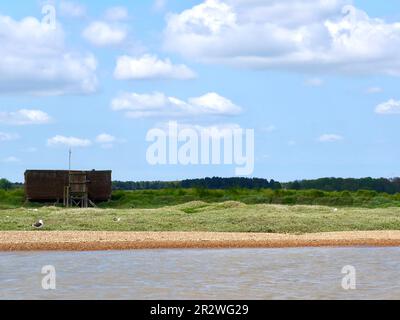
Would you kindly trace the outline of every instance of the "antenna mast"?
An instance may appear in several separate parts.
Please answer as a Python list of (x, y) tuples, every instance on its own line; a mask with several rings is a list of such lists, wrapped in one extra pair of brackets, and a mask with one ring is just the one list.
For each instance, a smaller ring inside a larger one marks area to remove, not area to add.
[(70, 146), (69, 151), (69, 162), (68, 167), (69, 165), (68, 180), (68, 185), (66, 186), (64, 186), (64, 206), (68, 208), (69, 207), (71, 206), (72, 202), (71, 198), (70, 198), (71, 180), (71, 163), (72, 149)]
[(72, 150), (70, 147), (69, 152), (69, 171), (71, 171), (71, 162)]

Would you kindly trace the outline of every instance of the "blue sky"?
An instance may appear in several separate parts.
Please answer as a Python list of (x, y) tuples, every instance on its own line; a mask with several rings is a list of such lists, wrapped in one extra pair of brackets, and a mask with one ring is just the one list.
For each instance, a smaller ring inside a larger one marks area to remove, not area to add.
[[(73, 169), (112, 169), (114, 180), (170, 180), (210, 176), (234, 176), (234, 167), (225, 165), (180, 165), (150, 166), (146, 160), (146, 151), (149, 145), (145, 140), (147, 131), (177, 117), (168, 110), (182, 113), (178, 118), (186, 125), (207, 127), (233, 125), (255, 130), (255, 168), (253, 176), (271, 178), (282, 181), (330, 176), (343, 177), (398, 177), (400, 97), (398, 89), (400, 70), (400, 22), (400, 3), (396, 1), (298, 0), (276, 1), (213, 0), (203, 1), (40, 1), (28, 0), (21, 4), (6, 2), (0, 3), (0, 38), (5, 39), (1, 48), (0, 77), (0, 177), (22, 182), (24, 169), (65, 169), (68, 165), (68, 148), (73, 150)], [(170, 96), (190, 105), (191, 98), (207, 97), (207, 106), (198, 105), (195, 113), (186, 112), (171, 104), (157, 105), (155, 93), (162, 94), (166, 102)], [(54, 30), (42, 25), (42, 7), (48, 3), (56, 9), (56, 26)], [(214, 116), (210, 116), (207, 107), (212, 106)], [(240, 113), (233, 112), (235, 107), (240, 108)]]

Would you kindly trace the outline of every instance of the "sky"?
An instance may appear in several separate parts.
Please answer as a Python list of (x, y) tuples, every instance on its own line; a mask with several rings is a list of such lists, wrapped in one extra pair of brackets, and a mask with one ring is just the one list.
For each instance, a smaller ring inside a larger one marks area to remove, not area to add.
[(114, 180), (175, 180), (213, 176), (231, 177), (235, 175), (235, 166), (224, 164), (181, 164), (151, 165), (145, 157), (150, 143), (145, 138), (152, 128), (164, 128), (169, 121), (176, 121), (184, 128), (238, 128), (254, 130), (254, 170), (249, 176), (285, 181), (323, 177), (399, 177), (398, 162), (400, 155), (399, 129), (400, 107), (399, 79), (400, 73), (400, 2), (396, 0), (379, 1), (317, 0), (217, 0), (195, 1), (164, 0), (148, 1), (50, 1), (26, 0), (23, 5), (18, 2), (0, 2), (0, 13), (0, 177), (22, 182), (25, 169), (68, 169), (68, 151), (72, 148), (72, 168), (81, 170), (112, 169)]

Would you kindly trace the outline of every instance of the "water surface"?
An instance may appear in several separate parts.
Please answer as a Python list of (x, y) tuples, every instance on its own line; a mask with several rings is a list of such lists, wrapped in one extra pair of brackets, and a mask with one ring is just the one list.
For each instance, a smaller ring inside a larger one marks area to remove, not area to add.
[[(289, 249), (179, 250), (148, 250), (97, 252), (52, 252), (0, 253), (0, 299), (400, 299), (400, 248), (294, 248)], [(42, 289), (41, 283), (44, 276), (41, 271), (44, 265), (53, 265), (56, 269), (57, 290), (46, 291)], [(357, 290), (343, 290), (341, 283), (344, 276), (341, 272), (344, 265), (353, 265), (356, 269)]]

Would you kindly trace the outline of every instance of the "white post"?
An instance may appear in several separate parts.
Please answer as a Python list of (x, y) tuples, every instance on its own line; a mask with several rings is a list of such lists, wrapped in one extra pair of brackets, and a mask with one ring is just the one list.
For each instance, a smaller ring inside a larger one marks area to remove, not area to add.
[(70, 147), (69, 152), (69, 171), (71, 171), (71, 160), (72, 150)]

